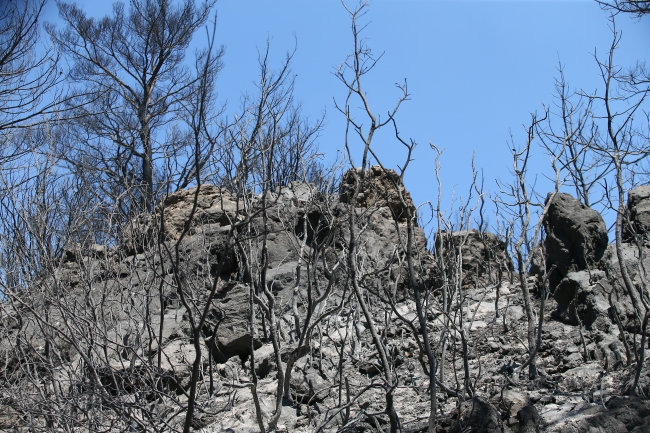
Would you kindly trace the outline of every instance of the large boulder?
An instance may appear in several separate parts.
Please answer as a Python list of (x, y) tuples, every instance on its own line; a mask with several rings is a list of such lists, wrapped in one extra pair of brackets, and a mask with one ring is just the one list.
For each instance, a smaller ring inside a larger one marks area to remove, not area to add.
[[(360, 187), (356, 205), (359, 207), (389, 207), (396, 218), (400, 221), (405, 221), (406, 217), (406, 210), (400, 198), (400, 192), (410, 212), (412, 217), (416, 217), (416, 209), (409, 193), (405, 188), (399, 175), (393, 169), (384, 169), (379, 166), (373, 166), (367, 171)], [(340, 185), (340, 201), (348, 204), (354, 191), (357, 180), (360, 180), (361, 168), (349, 169), (343, 176)]]
[(543, 222), (547, 234), (545, 242), (547, 272), (554, 268), (549, 277), (549, 281), (552, 291), (569, 272), (594, 269), (603, 257), (608, 244), (607, 228), (601, 215), (596, 211), (586, 206), (566, 193), (548, 194), (546, 201), (549, 207)]

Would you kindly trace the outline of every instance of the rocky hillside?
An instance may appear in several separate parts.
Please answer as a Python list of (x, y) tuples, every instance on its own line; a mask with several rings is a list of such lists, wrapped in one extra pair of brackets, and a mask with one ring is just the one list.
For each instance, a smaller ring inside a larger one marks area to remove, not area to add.
[[(74, 245), (24, 293), (9, 294), (0, 308), (0, 428), (4, 431), (101, 431), (306, 432), (390, 431), (390, 402), (402, 433), (427, 431), (433, 397), (437, 432), (650, 432), (650, 379), (644, 333), (645, 271), (649, 265), (645, 235), (650, 219), (650, 186), (629, 193), (630, 220), (620, 249), (609, 243), (602, 216), (565, 194), (549, 195), (545, 243), (539, 246), (528, 278), (521, 282), (503, 240), (493, 234), (470, 231), (437, 233), (429, 249), (424, 231), (407, 220), (416, 210), (396, 173), (373, 167), (362, 182), (359, 196), (354, 195), (359, 173), (351, 170), (344, 176), (338, 197), (322, 194), (309, 184), (294, 183), (271, 194), (238, 196), (208, 184), (167, 196), (152, 215), (139, 216), (122, 232), (120, 246)], [(529, 347), (529, 318), (521, 286), (530, 288), (537, 347)], [(436, 363), (435, 397), (431, 395), (429, 367), (423, 325)], [(533, 353), (536, 375), (522, 367)], [(635, 392), (631, 392), (639, 362), (643, 363)]]

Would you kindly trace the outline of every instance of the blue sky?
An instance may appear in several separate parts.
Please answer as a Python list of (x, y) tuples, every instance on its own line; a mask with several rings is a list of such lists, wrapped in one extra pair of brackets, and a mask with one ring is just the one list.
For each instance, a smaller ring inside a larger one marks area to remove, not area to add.
[[(495, 178), (510, 179), (510, 131), (519, 145), (524, 140), (523, 125), (530, 120), (530, 113), (542, 110), (542, 103), (551, 104), (559, 60), (565, 65), (565, 77), (573, 87), (593, 91), (601, 86), (593, 52), (605, 54), (612, 40), (606, 13), (593, 1), (488, 1), (372, 0), (365, 19), (370, 24), (364, 34), (375, 53), (385, 53), (374, 72), (367, 76), (365, 87), (375, 113), (387, 113), (399, 95), (393, 83), (407, 79), (411, 98), (400, 111), (397, 118), (401, 133), (420, 143), (406, 178), (406, 185), (417, 203), (436, 200), (437, 187), (434, 170), (434, 152), (428, 147), (429, 140), (445, 150), (442, 160), (442, 184), (446, 204), (453, 193), (466, 197), (469, 186), (473, 153), (478, 168), (483, 169), (486, 190), (496, 191)], [(257, 54), (270, 38), (272, 62), (278, 66), (297, 40), (297, 48), (292, 69), (297, 76), (296, 98), (303, 103), (303, 113), (314, 118), (326, 112), (325, 127), (319, 139), (320, 149), (332, 160), (343, 146), (344, 118), (334, 109), (333, 98), (344, 99), (346, 91), (333, 75), (334, 68), (342, 62), (351, 49), (350, 23), (346, 12), (338, 0), (219, 0), (215, 8), (218, 14), (217, 43), (226, 47), (225, 68), (219, 79), (219, 96), (233, 110), (237, 110), (242, 92), (253, 92), (257, 73)], [(623, 34), (617, 57), (619, 65), (630, 66), (646, 59), (650, 50), (650, 20), (620, 16), (616, 24)], [(375, 143), (384, 164), (393, 167), (402, 162), (405, 154), (388, 129), (376, 137)], [(110, 1), (78, 0), (88, 14), (99, 17), (111, 11)], [(536, 151), (531, 175), (547, 171), (548, 157)], [(56, 22), (56, 5), (49, 3), (45, 19)]]

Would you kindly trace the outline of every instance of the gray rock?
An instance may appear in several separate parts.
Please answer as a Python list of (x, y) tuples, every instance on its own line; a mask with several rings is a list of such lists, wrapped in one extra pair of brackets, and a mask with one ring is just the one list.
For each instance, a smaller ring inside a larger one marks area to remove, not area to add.
[(317, 186), (311, 183), (308, 183), (292, 181), (288, 185), (277, 190), (278, 201), (285, 203), (290, 203), (296, 206), (303, 206), (318, 195)]
[[(223, 226), (232, 224), (236, 219), (236, 215), (238, 202), (236, 197), (230, 195), (227, 191), (213, 185), (202, 184), (197, 199), (197, 207), (193, 222), (195, 226), (216, 223)], [(176, 240), (181, 233), (191, 213), (197, 187), (179, 191), (168, 196), (157, 210), (157, 214), (161, 213), (163, 207), (164, 233), (167, 240)], [(240, 201), (239, 206), (243, 206)]]
[[(139, 215), (129, 222), (122, 235), (122, 248), (127, 255), (133, 255), (142, 252), (149, 247), (162, 235), (162, 239), (169, 241), (177, 240), (183, 231), (191, 213), (197, 187), (170, 194), (161, 204), (157, 206), (153, 214), (144, 213)], [(209, 224), (217, 224), (223, 226), (232, 224), (237, 219), (238, 205), (237, 198), (232, 196), (226, 191), (212, 185), (205, 184), (200, 186), (197, 202), (197, 206), (192, 223), (193, 227)]]
[(515, 270), (512, 260), (507, 252), (507, 245), (493, 233), (470, 230), (469, 231), (443, 232), (436, 235), (435, 242), (435, 249), (442, 248), (444, 257), (448, 260), (448, 263), (457, 262), (459, 248), (461, 253), (463, 277), (462, 284), (464, 288), (484, 287), (490, 284), (497, 284), (501, 281), (509, 279), (509, 274)]
[[(245, 285), (234, 283), (228, 283), (223, 288), (216, 296), (217, 307), (216, 322), (214, 339), (215, 356), (217, 360), (222, 360), (226, 357), (236, 355), (245, 356), (250, 354), (251, 348), (251, 336), (248, 323), (249, 299), (249, 288)], [(256, 329), (253, 340), (254, 349), (261, 347), (262, 343), (259, 338), (259, 334)]]
[(502, 392), (498, 393), (490, 399), (493, 405), (502, 409), (502, 413), (505, 413), (509, 421), (514, 421), (519, 411), (523, 408), (531, 404), (529, 396), (525, 393), (510, 389), (504, 389)]
[(623, 397), (614, 397), (605, 403), (606, 408), (601, 405), (585, 405), (570, 412), (564, 417), (547, 426), (546, 431), (550, 433), (570, 433), (577, 432), (594, 433), (598, 432), (615, 433), (624, 433), (631, 432), (638, 433), (650, 431), (650, 403), (637, 398)]
[(561, 280), (553, 294), (558, 306), (553, 313), (554, 318), (569, 324), (576, 325), (580, 323), (588, 329), (597, 328), (607, 332), (611, 323), (609, 316), (610, 305), (606, 293), (611, 290), (604, 271), (595, 270), (590, 272), (588, 271), (570, 272)]
[(650, 185), (638, 187), (628, 192), (628, 201), (627, 205), (631, 224), (626, 224), (624, 228), (624, 239), (628, 241), (633, 241), (635, 234), (640, 235), (646, 243), (650, 238), (649, 229), (650, 231)]
[(563, 362), (563, 368), (568, 369), (572, 369), (580, 367), (584, 363), (584, 359), (582, 354), (578, 352), (574, 352), (576, 353), (571, 353), (564, 357)]
[[(408, 281), (408, 275), (405, 261), (400, 264), (396, 262), (395, 251), (404, 251), (401, 242), (406, 240), (406, 222), (395, 223), (390, 208), (385, 206), (372, 209), (355, 208), (361, 226), (365, 228), (360, 234), (360, 239), (358, 245), (359, 251), (364, 257), (364, 262), (376, 269), (382, 269), (386, 271), (378, 272), (376, 280), (380, 289), (395, 297), (397, 302), (404, 300), (407, 292), (413, 290)], [(423, 229), (415, 226), (414, 235), (414, 244), (419, 254), (418, 261), (418, 271), (422, 279), (430, 288), (435, 286), (435, 266), (432, 254), (426, 250), (427, 241)], [(340, 222), (335, 229), (337, 234), (338, 244), (346, 245), (350, 236), (346, 222), (349, 206), (339, 203), (336, 210)]]
[[(185, 272), (184, 278), (190, 278), (197, 277), (202, 279), (210, 285), (211, 280), (218, 274), (227, 280), (229, 276), (239, 271), (239, 264), (236, 253), (233, 239), (228, 237), (231, 226), (221, 226), (217, 224), (207, 224), (199, 227), (188, 236), (184, 238), (180, 249), (184, 252), (181, 257), (184, 263), (183, 271)], [(218, 267), (221, 261), (221, 268)]]
[(550, 193), (547, 199), (547, 203), (552, 198), (548, 211), (543, 222), (547, 234), (545, 242), (547, 272), (554, 266), (556, 267), (549, 277), (549, 281), (552, 291), (567, 273), (595, 268), (602, 258), (608, 245), (607, 228), (601, 215), (596, 211), (589, 208), (568, 194), (558, 193), (553, 197)]
[[(616, 251), (615, 245), (609, 245), (601, 265), (608, 273), (609, 279), (617, 282), (612, 293), (612, 305), (616, 306), (616, 311), (620, 321), (624, 329), (630, 332), (634, 332), (640, 328), (640, 322), (636, 315), (636, 311), (630, 298), (624, 287), (624, 283), (621, 274), (621, 270)], [(637, 245), (623, 243), (621, 246), (622, 256), (622, 260), (635, 287), (642, 287), (643, 279), (640, 270), (641, 265), (646, 269), (650, 269), (650, 262), (649, 251), (643, 246), (643, 261), (639, 256), (639, 249)]]
[[(173, 340), (162, 349), (162, 364), (161, 362), (162, 375), (167, 385), (178, 394), (189, 389), (191, 382), (192, 365), (196, 356), (196, 351), (193, 344), (190, 344), (188, 340), (182, 340)], [(209, 353), (206, 345), (201, 341), (201, 357), (204, 364), (208, 358)]]
[(535, 406), (531, 405), (527, 405), (519, 410), (517, 413), (517, 418), (519, 422), (519, 433), (539, 433), (540, 431), (541, 418)]
[(296, 283), (296, 270), (298, 265), (298, 261), (291, 261), (286, 263), (281, 263), (277, 266), (267, 270), (267, 284), (271, 290), (278, 298), (280, 303), (290, 303)]
[[(561, 377), (561, 383), (565, 390), (572, 392), (588, 393), (590, 390), (598, 388), (599, 382), (598, 378), (602, 371), (602, 365), (596, 362), (586, 363), (581, 359), (580, 366), (566, 370)], [(579, 355), (578, 352), (572, 355)]]
[(263, 378), (267, 376), (271, 371), (277, 370), (277, 365), (275, 357), (275, 353), (272, 344), (265, 344), (259, 348), (254, 351), (255, 361), (255, 371), (259, 378)]
[(623, 343), (617, 338), (609, 336), (610, 337), (604, 339), (597, 344), (599, 351), (598, 355), (601, 356), (604, 362), (604, 366), (606, 370), (617, 370), (625, 365), (627, 357)]
[(501, 433), (500, 418), (499, 411), (487, 401), (479, 396), (463, 402), (460, 404), (458, 420), (452, 431), (457, 432), (471, 430), (469, 431), (480, 433)]
[(329, 390), (331, 385), (329, 381), (321, 376), (317, 370), (309, 366), (304, 368), (294, 367), (292, 373), (290, 385), (293, 399), (300, 403), (311, 404), (323, 401), (329, 394)]
[[(366, 172), (366, 176), (360, 190), (357, 202), (357, 206), (366, 208), (375, 206), (380, 207), (389, 207), (392, 212), (399, 221), (405, 221), (406, 215), (406, 210), (399, 197), (399, 193), (401, 193), (412, 217), (416, 217), (416, 210), (409, 193), (404, 187), (403, 183), (398, 174), (392, 169), (383, 169), (379, 166), (373, 166)], [(350, 197), (354, 190), (356, 181), (361, 171), (358, 168), (349, 170), (342, 177), (340, 188), (340, 201), (343, 203), (349, 203)]]

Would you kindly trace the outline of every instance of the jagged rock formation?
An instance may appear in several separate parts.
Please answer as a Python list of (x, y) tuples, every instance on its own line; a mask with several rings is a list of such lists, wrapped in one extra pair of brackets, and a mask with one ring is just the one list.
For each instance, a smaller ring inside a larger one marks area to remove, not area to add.
[(608, 245), (608, 239), (607, 230), (602, 216), (596, 211), (587, 207), (567, 193), (558, 193), (547, 197), (551, 202), (544, 220), (544, 226), (546, 231), (545, 250), (547, 271), (554, 269), (549, 276), (549, 281), (552, 291), (569, 272), (594, 269), (602, 258)]
[[(173, 241), (179, 238), (191, 214), (196, 188), (192, 188), (174, 193), (165, 198), (152, 215), (142, 214), (128, 224), (122, 236), (121, 247), (127, 256), (140, 253), (149, 248), (157, 241), (159, 236), (166, 241)], [(237, 220), (237, 215), (241, 215), (243, 211), (243, 202), (232, 195), (227, 191), (212, 185), (202, 185), (196, 198), (196, 208), (194, 217), (192, 221), (194, 228), (208, 225), (208, 227), (225, 227)]]
[[(395, 215), (399, 221), (404, 221), (406, 217), (406, 212), (403, 204), (399, 196), (401, 194), (412, 216), (416, 217), (416, 210), (411, 198), (410, 193), (405, 189), (402, 181), (399, 176), (394, 170), (390, 169), (385, 170), (378, 166), (373, 166), (367, 172), (360, 186), (360, 190), (357, 202), (357, 206), (362, 207), (383, 206), (387, 203), (392, 215)], [(360, 169), (346, 171), (342, 179), (340, 190), (340, 201), (343, 203), (349, 203), (350, 195), (354, 192), (355, 184), (359, 180)]]
[[(279, 375), (290, 373), (277, 432), (386, 431), (384, 370), (388, 367), (397, 384), (392, 393), (404, 432), (426, 432), (429, 407), (428, 376), (423, 372), (418, 337), (421, 332), (404, 259), (405, 222), (391, 192), (395, 182), (374, 168), (360, 206), (353, 210), (346, 201), (316, 192), (313, 185), (296, 183), (265, 195), (238, 196), (208, 185), (170, 195), (152, 216), (136, 218), (116, 248), (69, 246), (52, 274), (23, 294), (16, 310), (0, 309), (0, 429), (11, 430), (35, 422), (42, 431), (74, 418), (78, 430), (92, 423), (108, 431), (145, 430), (150, 421), (161, 431), (180, 430), (193, 379), (193, 366), (199, 350), (197, 404), (192, 430), (206, 432), (258, 432), (255, 396), (265, 422), (273, 415)], [(646, 399), (623, 397), (633, 379), (635, 332), (640, 332), (636, 311), (620, 281), (619, 262), (611, 245), (602, 255), (598, 217), (562, 196), (545, 223), (556, 245), (547, 250), (546, 263), (568, 262), (543, 313), (545, 322), (536, 364), (541, 374), (533, 380), (512, 375), (527, 357), (526, 321), (520, 287), (504, 245), (495, 235), (473, 231), (439, 234), (432, 248), (447, 251), (437, 256), (427, 250), (424, 230), (415, 228), (417, 279), (429, 304), (425, 322), (443, 370), (437, 392), (438, 432), (482, 431), (491, 432), (647, 431), (650, 407)], [(386, 347), (389, 365), (382, 365), (366, 318), (351, 293), (345, 256), (349, 243), (348, 212), (355, 212), (359, 222), (359, 283), (381, 341)], [(622, 251), (633, 281), (640, 287), (643, 283), (638, 246), (625, 243)], [(280, 353), (276, 353), (265, 311), (272, 299)], [(449, 273), (446, 312), (442, 300), (440, 258)], [(641, 391), (650, 394), (650, 373), (646, 367), (641, 374)], [(197, 338), (191, 326), (202, 311), (208, 311)], [(195, 197), (197, 206), (194, 220), (187, 224)], [(340, 190), (345, 191), (354, 175), (349, 173)], [(313, 324), (311, 338), (305, 338), (305, 329)], [(582, 234), (570, 237), (569, 228)], [(539, 312), (539, 298), (532, 301)], [(253, 394), (253, 371), (257, 381)]]
[[(634, 308), (628, 295), (620, 284), (611, 285), (606, 272), (602, 270), (596, 269), (591, 271), (570, 272), (558, 285), (553, 295), (558, 305), (553, 317), (566, 323), (584, 326), (588, 329), (599, 329), (608, 333), (612, 326), (617, 326), (617, 320), (624, 329), (631, 332), (637, 327)], [(612, 274), (616, 275), (617, 263), (614, 249), (610, 248), (606, 259), (601, 266), (610, 268)], [(630, 265), (633, 260), (629, 260)]]
[(646, 243), (650, 237), (648, 233), (650, 229), (650, 186), (641, 186), (629, 192), (627, 208), (629, 213), (630, 223), (625, 225), (624, 235), (625, 241), (634, 241), (634, 234), (639, 235)]
[[(628, 366), (634, 362), (629, 333), (640, 332), (640, 322), (637, 311), (623, 283), (615, 245), (608, 245), (603, 253), (602, 243), (604, 227), (601, 218), (565, 194), (560, 197), (561, 210), (552, 209), (557, 216), (548, 217), (545, 222), (548, 231), (553, 234), (552, 240), (547, 239), (547, 263), (555, 263), (561, 274), (566, 271), (562, 279), (558, 282), (553, 295), (557, 305), (551, 316), (556, 319), (591, 332), (583, 335), (581, 330), (579, 343), (563, 361), (570, 368), (564, 374), (567, 381), (574, 377), (585, 380), (591, 359), (597, 360), (602, 368), (595, 379), (602, 381), (602, 377), (613, 376), (619, 378), (618, 392), (629, 392), (632, 372)], [(600, 390), (594, 392), (592, 399), (596, 403), (596, 392), (600, 397), (600, 405), (578, 405), (568, 414), (557, 419), (546, 418), (546, 431), (553, 432), (586, 431), (646, 431), (649, 420), (650, 407), (646, 401), (616, 397), (606, 400), (601, 385)], [(621, 246), (623, 254), (623, 264), (627, 269), (636, 288), (643, 287), (644, 279), (641, 270), (650, 264), (645, 258), (646, 250), (633, 243), (626, 243)], [(648, 187), (641, 187), (629, 193), (630, 224), (637, 229), (645, 226), (645, 203)], [(573, 228), (577, 233), (571, 238), (565, 228)], [(578, 377), (568, 373), (582, 369)], [(559, 261), (566, 261), (570, 266), (558, 266)], [(567, 259), (567, 253), (572, 252), (575, 257)], [(594, 368), (591, 380), (595, 377), (598, 368)], [(612, 373), (623, 370), (625, 374)], [(554, 224), (560, 225), (561, 229), (557, 229)], [(628, 235), (627, 241), (634, 240)]]
[[(610, 328), (619, 326), (628, 331), (632, 331), (640, 325), (630, 298), (622, 282), (620, 266), (614, 245), (608, 245), (604, 251), (601, 248), (604, 226), (602, 219), (596, 212), (586, 208), (567, 194), (558, 194), (549, 210), (549, 216), (545, 220), (546, 229), (554, 236), (548, 236), (546, 241), (547, 269), (554, 263), (558, 272), (552, 276), (556, 279), (564, 275), (556, 284), (553, 295), (558, 305), (552, 317), (567, 323), (584, 326), (588, 329), (598, 329), (605, 332), (610, 332)], [(643, 283), (639, 269), (639, 247), (632, 243), (624, 243), (621, 248), (623, 252), (623, 260), (633, 282), (639, 287)], [(646, 186), (630, 192), (628, 208), (633, 209), (631, 223), (638, 228), (644, 223), (634, 218), (639, 217), (644, 218), (642, 200)], [(586, 257), (587, 260), (570, 259), (571, 254)], [(572, 238), (567, 233), (572, 230), (576, 232)], [(561, 267), (558, 262), (566, 264)]]

